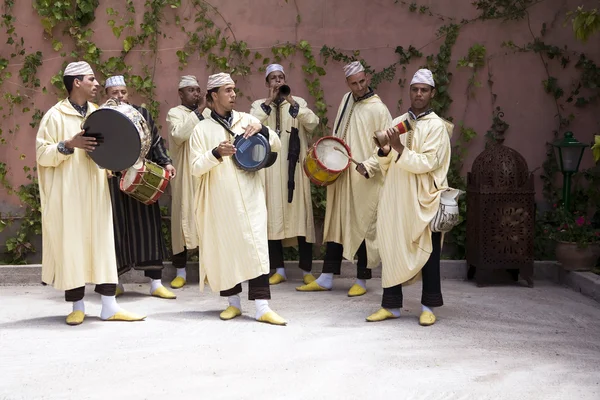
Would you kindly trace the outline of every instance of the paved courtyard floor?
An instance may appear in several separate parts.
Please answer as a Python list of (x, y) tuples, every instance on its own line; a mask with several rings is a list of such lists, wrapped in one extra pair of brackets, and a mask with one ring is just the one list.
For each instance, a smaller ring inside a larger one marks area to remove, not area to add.
[(600, 304), (570, 290), (541, 280), (533, 289), (517, 286), (496, 286), (479, 288), (468, 282), (447, 280), (443, 282), (445, 306), (437, 310), (438, 322), (433, 327), (418, 326), (420, 283), (406, 288), (402, 318), (378, 323), (365, 323), (365, 317), (378, 309), (381, 292), (379, 279), (372, 279), (367, 295), (351, 299), (345, 295), (353, 281), (339, 278), (331, 293), (298, 293), (294, 289), (300, 282), (287, 282), (272, 288), (271, 307), (290, 322), (286, 327), (271, 326), (253, 321), (254, 304), (243, 299), (244, 316), (225, 323), (217, 317), (227, 302), (209, 291), (200, 294), (197, 284), (178, 291), (178, 300), (162, 300), (147, 296), (148, 285), (129, 284), (119, 302), (127, 310), (147, 314), (147, 321), (134, 323), (100, 321), (100, 297), (87, 287), (86, 320), (82, 326), (68, 327), (63, 321), (70, 308), (59, 291), (43, 286), (0, 286), (0, 399), (312, 399), (600, 399)]

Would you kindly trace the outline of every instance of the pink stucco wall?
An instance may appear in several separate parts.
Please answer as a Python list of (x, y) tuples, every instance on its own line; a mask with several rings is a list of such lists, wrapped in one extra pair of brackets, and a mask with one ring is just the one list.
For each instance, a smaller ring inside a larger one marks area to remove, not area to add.
[[(455, 120), (475, 129), (479, 135), (472, 143), (465, 164), (465, 174), (474, 159), (483, 149), (485, 131), (490, 128), (492, 111), (496, 105), (502, 107), (511, 126), (506, 136), (505, 144), (518, 150), (528, 160), (530, 171), (540, 168), (545, 156), (544, 142), (552, 139), (552, 132), (556, 127), (556, 107), (552, 98), (545, 93), (541, 82), (546, 76), (539, 55), (532, 53), (515, 53), (500, 46), (509, 39), (520, 46), (533, 40), (526, 20), (517, 22), (486, 21), (468, 24), (462, 28), (452, 54), (451, 70), (453, 74), (451, 92), (454, 102), (449, 113)], [(446, 22), (435, 16), (410, 13), (406, 7), (389, 0), (223, 0), (211, 2), (230, 24), (237, 39), (246, 41), (251, 49), (258, 49), (266, 55), (276, 43), (308, 41), (320, 62), (319, 51), (323, 44), (346, 50), (358, 49), (370, 65), (380, 70), (396, 60), (395, 47), (414, 45), (426, 55), (437, 54), (442, 40), (436, 40), (435, 31)], [(14, 75), (1, 87), (2, 93), (19, 91), (28, 98), (24, 106), (46, 110), (56, 102), (56, 96), (52, 93), (50, 78), (58, 71), (65, 60), (52, 50), (50, 39), (45, 36), (36, 12), (28, 1), (18, 1), (14, 10), (18, 35), (24, 38), (27, 53), (42, 51), (44, 62), (37, 72), (42, 84), (50, 89), (49, 95), (22, 87), (18, 73), (21, 60), (13, 59), (8, 69)], [(181, 74), (196, 74), (204, 83), (208, 73), (205, 61), (196, 55), (190, 57), (188, 66), (180, 72), (175, 52), (186, 44), (186, 36), (173, 23), (176, 13), (183, 18), (194, 13), (190, 1), (183, 0), (179, 10), (166, 10), (165, 17), (170, 25), (164, 29), (166, 36), (160, 38), (155, 78), (161, 109), (159, 122), (163, 124), (168, 109), (178, 104), (176, 85)], [(546, 0), (530, 8), (530, 27), (538, 35), (544, 22), (548, 26), (544, 41), (560, 46), (567, 45), (570, 51), (585, 51), (589, 58), (600, 64), (600, 41), (598, 35), (585, 45), (575, 41), (570, 26), (563, 26), (565, 13), (583, 2), (567, 0)], [(35, 130), (30, 127), (31, 113), (22, 116), (19, 109), (14, 116), (0, 120), (7, 144), (0, 146), (0, 160), (7, 163), (11, 170), (9, 178), (14, 185), (24, 182), (22, 166), (34, 164)], [(115, 38), (107, 25), (108, 17), (104, 10), (109, 7), (123, 11), (123, 0), (101, 0), (94, 26), (93, 40), (106, 58), (118, 54), (122, 47), (121, 41)], [(409, 104), (407, 89), (402, 89), (396, 84), (400, 77), (409, 77), (424, 62), (424, 58), (415, 60), (405, 72), (399, 71), (394, 82), (383, 82), (377, 90), (394, 117), (405, 111)], [(597, 103), (580, 110), (568, 105), (563, 112), (576, 116), (570, 128), (580, 141), (590, 142), (594, 133), (600, 133), (600, 115)], [(456, 63), (475, 42), (486, 46), (488, 58), (477, 79), (484, 84), (470, 98), (467, 94), (467, 84), (471, 71), (466, 68), (456, 68)], [(321, 78), (332, 124), (341, 97), (347, 90), (340, 64), (332, 61), (326, 65), (327, 75)], [(467, 1), (428, 0), (417, 4), (429, 6), (432, 12), (461, 20), (475, 17), (479, 12)], [(300, 68), (304, 58), (297, 56), (292, 60), (284, 61), (291, 88), (311, 104), (313, 100), (304, 86), (304, 74)], [(551, 74), (560, 78), (560, 84), (569, 90), (578, 73), (573, 67), (577, 59), (573, 54), (569, 67), (563, 70), (557, 61), (549, 61), (548, 68)], [(238, 84), (246, 94), (255, 99), (265, 95), (263, 74), (257, 72), (252, 76), (238, 80)], [(138, 72), (142, 63), (150, 63), (151, 57), (136, 50), (125, 59)], [(0, 196), (0, 211), (15, 211), (19, 200), (2, 192)], [(12, 49), (3, 30), (0, 34), (3, 56), (7, 58)], [(137, 23), (142, 21), (144, 0), (135, 0)], [(250, 103), (247, 99), (240, 99), (237, 109), (247, 112)], [(591, 154), (588, 150), (583, 161), (586, 166), (592, 165)], [(21, 127), (16, 135), (7, 134), (16, 124)], [(297, 6), (302, 22), (296, 27)], [(403, 99), (402, 109), (397, 108), (398, 99)], [(542, 185), (536, 181), (539, 199)], [(218, 25), (224, 26), (223, 20), (215, 19)], [(64, 49), (69, 49), (70, 43), (67, 38)], [(494, 82), (491, 91), (487, 78)], [(183, 25), (191, 30), (192, 22)]]

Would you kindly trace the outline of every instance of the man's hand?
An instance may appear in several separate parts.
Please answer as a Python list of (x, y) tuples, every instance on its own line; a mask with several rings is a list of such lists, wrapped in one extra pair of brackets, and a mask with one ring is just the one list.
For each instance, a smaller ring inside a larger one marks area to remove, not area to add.
[(361, 163), (356, 166), (356, 171), (360, 173), (360, 174), (366, 178), (368, 178), (368, 172), (365, 167), (362, 163)]
[(279, 91), (277, 86), (273, 85), (274, 86), (269, 86), (268, 91), (268, 95), (264, 103), (267, 105), (270, 105), (275, 99), (279, 94)]
[(236, 150), (236, 148), (228, 141), (223, 141), (218, 145), (217, 150), (217, 151), (221, 157), (231, 156), (231, 155), (235, 154)]
[(174, 178), (176, 175), (176, 170), (174, 166), (170, 164), (169, 164), (165, 166), (165, 169), (169, 172), (170, 176), (170, 178)]
[(243, 137), (247, 139), (249, 137), (254, 135), (262, 130), (262, 124), (258, 123), (252, 123), (243, 128), (245, 131)]
[(395, 150), (400, 154), (401, 154), (404, 148), (400, 140), (400, 136), (399, 132), (397, 128), (393, 127), (394, 128), (390, 128), (385, 132), (388, 136), (391, 147)]
[(71, 150), (75, 148), (79, 148), (84, 150), (90, 152), (94, 151), (98, 143), (95, 137), (84, 137), (83, 134), (85, 134), (85, 130), (82, 130), (70, 139), (64, 141), (65, 147)]
[(197, 110), (199, 114), (202, 114), (206, 107), (207, 106), (206, 101), (206, 96), (203, 96), (201, 95), (198, 102)]

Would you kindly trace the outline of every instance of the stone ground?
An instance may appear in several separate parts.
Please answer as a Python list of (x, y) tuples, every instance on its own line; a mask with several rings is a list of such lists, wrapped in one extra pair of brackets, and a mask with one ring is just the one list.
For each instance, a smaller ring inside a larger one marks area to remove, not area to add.
[(296, 293), (297, 280), (274, 287), (271, 306), (290, 322), (286, 327), (271, 326), (253, 321), (253, 304), (243, 300), (244, 316), (226, 323), (217, 317), (226, 302), (210, 292), (200, 293), (196, 284), (178, 291), (178, 300), (164, 300), (147, 297), (148, 285), (129, 284), (120, 304), (130, 311), (148, 314), (147, 321), (135, 323), (99, 321), (100, 300), (88, 286), (85, 323), (77, 327), (66, 326), (63, 319), (70, 310), (61, 293), (43, 286), (0, 286), (0, 399), (392, 399), (600, 399), (600, 304), (571, 290), (540, 280), (533, 289), (517, 286), (496, 286), (480, 288), (468, 282), (447, 280), (442, 283), (446, 305), (438, 310), (438, 324), (427, 328), (418, 326), (420, 283), (405, 289), (405, 305), (401, 319), (367, 324), (363, 318), (378, 308), (381, 293), (379, 278), (369, 283), (372, 290), (363, 297), (351, 299), (345, 296), (352, 280), (338, 279), (331, 293)]

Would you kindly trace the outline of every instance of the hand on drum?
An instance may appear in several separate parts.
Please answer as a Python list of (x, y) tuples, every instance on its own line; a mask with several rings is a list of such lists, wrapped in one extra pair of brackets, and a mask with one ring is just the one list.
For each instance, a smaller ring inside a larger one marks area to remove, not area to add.
[(258, 123), (252, 123), (243, 128), (245, 131), (243, 137), (247, 138), (254, 135), (262, 130), (262, 124)]
[(174, 178), (176, 175), (176, 170), (174, 166), (170, 164), (169, 164), (165, 166), (165, 170), (166, 169), (168, 173), (169, 171), (170, 178)]
[(94, 151), (100, 140), (94, 137), (90, 137), (82, 136), (86, 133), (84, 129), (70, 139), (65, 141), (65, 145), (68, 149), (79, 148), (84, 150), (90, 152)]
[(221, 157), (230, 156), (236, 153), (236, 148), (228, 141), (223, 141), (218, 145), (217, 150), (219, 154)]
[(365, 167), (364, 164), (361, 163), (356, 166), (356, 171), (366, 178), (368, 178), (368, 172)]

